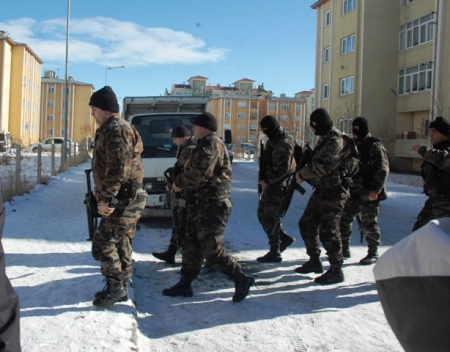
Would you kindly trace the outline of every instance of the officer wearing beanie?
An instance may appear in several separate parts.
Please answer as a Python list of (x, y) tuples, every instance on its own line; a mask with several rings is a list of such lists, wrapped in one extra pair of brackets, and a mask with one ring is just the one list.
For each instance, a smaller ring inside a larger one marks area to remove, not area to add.
[(268, 138), (268, 140), (261, 156), (264, 160), (265, 170), (264, 174), (259, 182), (262, 190), (257, 211), (259, 221), (267, 235), (269, 240), (270, 251), (263, 256), (256, 259), (260, 262), (281, 262), (282, 258), (281, 254), (286, 248), (292, 244), (295, 240), (285, 232), (281, 223), (281, 221), (272, 235), (272, 230), (277, 221), (274, 216), (278, 211), (284, 196), (286, 189), (286, 181), (293, 172), (295, 172), (296, 164), (294, 158), (294, 146), (291, 138), (284, 133), (275, 117), (268, 115), (261, 120), (260, 125), (263, 132)]
[(187, 192), (187, 214), (190, 231), (186, 234), (182, 246), (182, 265), (180, 282), (171, 287), (162, 291), (165, 296), (178, 296), (191, 297), (193, 293), (190, 283), (198, 276), (204, 259), (212, 267), (220, 270), (231, 280), (235, 281), (235, 293), (233, 297), (233, 302), (239, 302), (245, 298), (254, 282), (253, 278), (246, 275), (242, 272), (240, 264), (226, 250), (223, 243), (223, 237), (226, 224), (231, 213), (232, 204), (230, 200), (231, 174), (231, 166), (226, 147), (220, 138), (216, 136), (217, 124), (215, 117), (206, 111), (195, 118), (193, 127), (194, 137), (197, 141), (197, 145), (192, 151), (185, 164), (183, 172), (177, 176), (172, 187), (175, 192)]
[(430, 221), (437, 218), (450, 217), (450, 143), (449, 139), (450, 135), (450, 124), (448, 120), (443, 117), (436, 117), (436, 119), (429, 124), (429, 134), (432, 146), (431, 148), (424, 146), (416, 145), (412, 147), (411, 152), (416, 153), (422, 156), (423, 160), (421, 167), (421, 172), (424, 182), (424, 192), (428, 197), (423, 208), (417, 217), (417, 220), (413, 227), (413, 232)]
[[(158, 259), (162, 260), (169, 264), (174, 264), (176, 252), (181, 248), (185, 235), (189, 228), (187, 224), (187, 218), (186, 201), (188, 200), (186, 192), (175, 193), (172, 190), (172, 183), (167, 183), (166, 188), (170, 193), (174, 193), (172, 199), (172, 207), (178, 208), (177, 216), (178, 224), (177, 228), (173, 228), (169, 246), (166, 251), (158, 253), (153, 251), (152, 255)], [(183, 172), (185, 164), (190, 154), (198, 142), (191, 136), (191, 133), (187, 127), (182, 125), (174, 127), (171, 134), (173, 142), (178, 148), (177, 155), (177, 160), (174, 166), (174, 179)]]
[(351, 183), (351, 177), (357, 166), (357, 150), (352, 138), (336, 129), (327, 111), (320, 107), (310, 114), (310, 125), (312, 132), (320, 137), (317, 144), (312, 153), (310, 161), (295, 175), (298, 184), (306, 180), (314, 187), (314, 191), (309, 200), (302, 216), (299, 221), (300, 233), (305, 243), (306, 250), (310, 260), (294, 270), (298, 273), (323, 273), (323, 268), (320, 258), (319, 238), (327, 254), (330, 264), (330, 269), (322, 275), (315, 278), (315, 282), (321, 284), (331, 284), (345, 281), (342, 269), (343, 260), (339, 224), (345, 202), (349, 196), (348, 190)]
[(93, 305), (102, 308), (106, 308), (117, 302), (128, 300), (127, 283), (132, 274), (132, 243), (136, 229), (136, 225), (146, 204), (147, 194), (143, 188), (143, 168), (140, 156), (143, 150), (141, 138), (133, 126), (119, 116), (119, 105), (115, 94), (109, 85), (93, 93), (90, 99), (91, 114), (99, 126), (96, 133), (92, 162), (92, 167), (95, 184), (94, 194), (99, 205), (98, 212), (102, 218), (92, 240), (92, 254), (95, 260), (100, 262), (102, 275), (105, 276), (106, 285), (103, 291), (96, 292)]
[(379, 203), (387, 198), (387, 194), (385, 185), (389, 172), (389, 160), (388, 153), (379, 139), (372, 137), (369, 131), (369, 124), (366, 118), (362, 117), (357, 117), (352, 121), (353, 131), (353, 137), (359, 152), (359, 169), (352, 179), (351, 195), (345, 204), (344, 210), (340, 222), (340, 228), (343, 250), (343, 258), (351, 258), (350, 247), (350, 241), (352, 229), (352, 225), (356, 217), (360, 212), (361, 230), (365, 233), (368, 244), (368, 253), (366, 257), (360, 260), (360, 265), (367, 265), (374, 264), (378, 258), (378, 247), (381, 243), (381, 233), (378, 225)]

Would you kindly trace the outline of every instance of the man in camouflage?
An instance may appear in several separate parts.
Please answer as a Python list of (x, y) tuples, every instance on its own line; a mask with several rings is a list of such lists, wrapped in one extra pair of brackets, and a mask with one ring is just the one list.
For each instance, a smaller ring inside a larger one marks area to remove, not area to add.
[(446, 217), (450, 217), (450, 143), (449, 139), (450, 135), (450, 124), (448, 120), (442, 117), (436, 117), (436, 119), (429, 124), (429, 134), (432, 145), (431, 149), (425, 146), (416, 145), (412, 147), (411, 152), (420, 154), (423, 158), (423, 162), (421, 166), (421, 172), (424, 183), (424, 192), (428, 197), (423, 208), (417, 217), (417, 220), (413, 227), (413, 232), (434, 219)]
[(353, 135), (359, 154), (359, 169), (352, 178), (352, 186), (350, 192), (350, 197), (345, 204), (344, 210), (341, 217), (340, 224), (340, 230), (342, 242), (343, 258), (351, 258), (350, 247), (350, 241), (352, 229), (352, 225), (357, 214), (361, 212), (361, 230), (365, 233), (368, 244), (368, 253), (366, 257), (360, 260), (359, 264), (364, 265), (374, 264), (377, 260), (378, 256), (378, 247), (381, 243), (381, 235), (377, 219), (380, 207), (380, 201), (385, 200), (387, 196), (385, 184), (389, 173), (389, 160), (387, 152), (380, 140), (371, 136), (367, 119), (363, 117), (356, 117), (352, 123), (353, 129)]
[(99, 307), (106, 308), (117, 302), (129, 300), (126, 285), (132, 274), (132, 243), (136, 229), (136, 225), (146, 204), (147, 195), (143, 188), (143, 168), (140, 156), (143, 150), (142, 142), (137, 130), (118, 115), (119, 107), (116, 96), (109, 86), (105, 87), (93, 93), (90, 100), (91, 113), (99, 126), (96, 135), (92, 163), (92, 167), (95, 184), (95, 197), (99, 205), (98, 211), (102, 218), (93, 238), (92, 245), (92, 256), (101, 263), (101, 272), (105, 276), (106, 284), (104, 290), (96, 293), (93, 305)]
[(356, 160), (357, 152), (353, 139), (336, 129), (326, 109), (319, 108), (312, 112), (310, 119), (310, 126), (314, 134), (320, 136), (318, 143), (311, 155), (311, 159), (296, 175), (297, 183), (308, 181), (315, 189), (308, 202), (303, 215), (299, 221), (300, 232), (305, 244), (310, 260), (294, 270), (298, 273), (323, 273), (323, 268), (320, 258), (319, 237), (327, 253), (331, 268), (324, 274), (315, 278), (315, 282), (321, 284), (331, 284), (345, 281), (342, 269), (343, 260), (339, 227), (339, 223), (345, 202), (349, 196), (348, 190), (351, 182), (351, 176), (357, 166)]
[[(270, 251), (263, 256), (256, 259), (260, 262), (281, 262), (282, 258), (281, 254), (288, 246), (292, 244), (295, 240), (285, 232), (281, 223), (274, 216), (278, 212), (286, 190), (286, 181), (290, 175), (295, 171), (296, 164), (294, 158), (294, 146), (292, 140), (282, 131), (278, 122), (275, 117), (268, 115), (263, 118), (260, 123), (262, 131), (266, 134), (269, 139), (265, 146), (262, 156), (265, 161), (266, 170), (259, 183), (262, 189), (257, 212), (259, 221), (261, 224), (269, 239)], [(272, 231), (277, 221), (278, 223), (273, 234)]]
[[(154, 252), (152, 254), (153, 256), (170, 264), (175, 264), (175, 257), (176, 253), (181, 246), (187, 230), (187, 214), (186, 205), (187, 195), (185, 191), (182, 192), (178, 193), (175, 199), (179, 203), (178, 208), (178, 228), (173, 229), (168, 249), (162, 253)], [(183, 172), (184, 166), (190, 154), (196, 145), (196, 140), (192, 138), (189, 130), (184, 126), (180, 125), (175, 127), (172, 131), (172, 135), (173, 143), (178, 146), (177, 156), (177, 160), (174, 167), (174, 179)], [(173, 187), (169, 183), (166, 187)], [(177, 206), (177, 204), (172, 204), (172, 206)]]
[(197, 141), (197, 145), (193, 150), (184, 167), (184, 171), (178, 175), (173, 185), (173, 191), (178, 192), (184, 191), (188, 194), (187, 200), (188, 231), (182, 244), (182, 263), (181, 278), (179, 282), (170, 288), (162, 290), (165, 296), (176, 296), (191, 297), (193, 293), (191, 283), (199, 274), (204, 258), (211, 267), (221, 270), (230, 280), (235, 281), (235, 293), (233, 297), (233, 302), (239, 302), (245, 298), (254, 282), (253, 278), (245, 275), (236, 259), (228, 253), (223, 244), (223, 236), (226, 224), (231, 213), (230, 189), (231, 185), (231, 166), (226, 147), (220, 138), (216, 136), (217, 124), (215, 117), (209, 113), (204, 113), (196, 117), (193, 124), (194, 137)]

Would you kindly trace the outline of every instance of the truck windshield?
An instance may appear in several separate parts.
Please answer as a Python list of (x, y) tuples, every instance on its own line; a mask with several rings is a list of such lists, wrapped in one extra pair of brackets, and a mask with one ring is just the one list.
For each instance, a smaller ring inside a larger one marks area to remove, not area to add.
[(130, 122), (136, 129), (142, 138), (144, 149), (143, 153), (141, 155), (142, 158), (172, 158), (176, 156), (177, 146), (173, 144), (171, 133), (173, 128), (179, 125), (184, 125), (192, 132), (192, 122), (198, 114), (174, 113), (163, 113), (159, 114), (137, 115), (130, 117)]

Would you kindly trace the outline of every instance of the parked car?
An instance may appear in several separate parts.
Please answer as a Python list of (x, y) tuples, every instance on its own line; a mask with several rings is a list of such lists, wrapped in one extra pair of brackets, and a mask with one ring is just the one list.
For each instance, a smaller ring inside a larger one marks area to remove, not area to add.
[(249, 143), (240, 143), (240, 147), (243, 148), (244, 153), (249, 154), (254, 154), (256, 148), (253, 144)]
[[(61, 148), (64, 143), (64, 138), (62, 137), (53, 137), (45, 139), (41, 142), (34, 143), (29, 146), (29, 148), (33, 153), (37, 153), (38, 151), (38, 146), (41, 145), (43, 151), (50, 151), (51, 153), (53, 143), (55, 146), (55, 151), (60, 153), (61, 152)], [(76, 149), (77, 154), (78, 152), (78, 143), (75, 143), (68, 139), (68, 149), (70, 148), (72, 154), (74, 150), (74, 144)]]

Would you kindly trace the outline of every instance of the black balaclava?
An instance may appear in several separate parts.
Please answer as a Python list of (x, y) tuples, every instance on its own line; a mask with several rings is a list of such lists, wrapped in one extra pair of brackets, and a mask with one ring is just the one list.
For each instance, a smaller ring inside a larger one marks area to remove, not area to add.
[(263, 133), (265, 133), (269, 139), (273, 138), (279, 130), (280, 126), (276, 118), (270, 115), (267, 115), (261, 120), (260, 125), (263, 130)]
[[(363, 117), (359, 116), (360, 117), (355, 118), (352, 123), (353, 129), (353, 134), (357, 135), (358, 136), (358, 140), (361, 140), (365, 138), (369, 132), (369, 125), (367, 119)], [(357, 130), (353, 127), (358, 126), (359, 129)]]
[[(328, 113), (325, 109), (321, 108), (318, 108), (311, 113), (310, 118), (310, 126), (314, 128), (315, 132), (313, 133), (316, 135), (324, 135), (329, 132), (332, 128), (333, 127), (333, 123)], [(315, 122), (316, 124), (315, 126), (311, 123)]]

